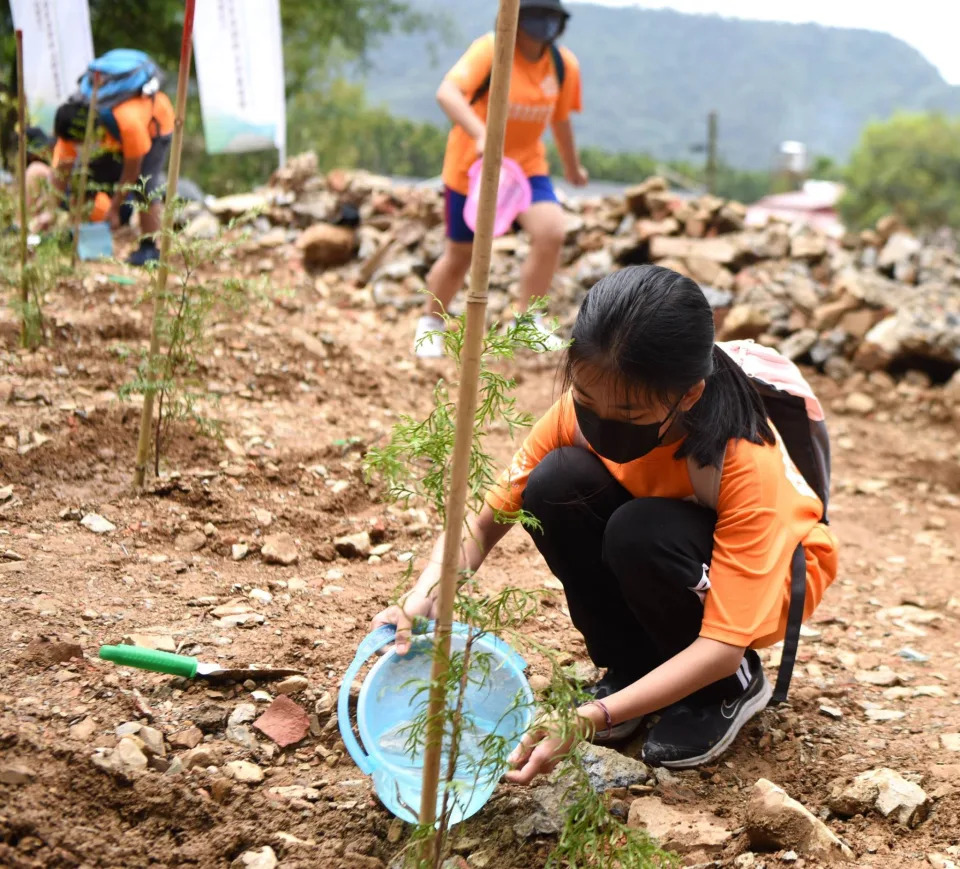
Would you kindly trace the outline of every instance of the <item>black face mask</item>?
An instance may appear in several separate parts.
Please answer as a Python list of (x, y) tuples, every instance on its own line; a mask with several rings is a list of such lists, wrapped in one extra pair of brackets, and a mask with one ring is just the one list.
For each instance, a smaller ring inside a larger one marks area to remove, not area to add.
[(674, 405), (663, 420), (647, 424), (636, 424), (613, 420), (604, 419), (574, 400), (575, 415), (581, 432), (591, 447), (601, 456), (619, 464), (630, 462), (647, 454), (660, 445), (666, 433), (660, 435), (660, 430), (673, 416), (679, 404)]
[(563, 32), (565, 20), (563, 16), (547, 10), (531, 10), (523, 13), (519, 21), (519, 27), (529, 37), (539, 42), (548, 44), (554, 42)]

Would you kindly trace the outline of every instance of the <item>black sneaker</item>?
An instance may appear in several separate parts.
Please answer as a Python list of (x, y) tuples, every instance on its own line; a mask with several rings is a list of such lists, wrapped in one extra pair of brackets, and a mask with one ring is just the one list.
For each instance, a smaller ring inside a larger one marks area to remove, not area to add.
[[(636, 679), (619, 676), (611, 667), (600, 680), (593, 685), (587, 686), (582, 690), (594, 699), (601, 700), (619, 691), (633, 683)], [(641, 717), (615, 724), (609, 731), (598, 729), (592, 741), (596, 744), (604, 744), (626, 740), (635, 734), (642, 724), (643, 718)]]
[(749, 649), (745, 658), (751, 672), (747, 687), (739, 696), (712, 703), (700, 703), (680, 702), (669, 707), (663, 712), (660, 719), (651, 729), (642, 752), (643, 760), (651, 765), (679, 769), (693, 767), (715, 760), (729, 747), (744, 724), (768, 704), (773, 690), (763, 672), (758, 655)]
[(127, 258), (127, 263), (136, 266), (145, 266), (147, 263), (159, 260), (160, 254), (158, 249), (152, 241), (145, 241), (140, 244), (137, 250), (133, 251)]

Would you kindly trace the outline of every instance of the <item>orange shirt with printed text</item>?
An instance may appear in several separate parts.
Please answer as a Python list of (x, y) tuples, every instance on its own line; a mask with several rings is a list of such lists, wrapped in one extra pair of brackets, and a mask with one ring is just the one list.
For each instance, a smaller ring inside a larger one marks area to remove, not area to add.
[[(758, 445), (741, 439), (729, 442), (721, 477), (713, 551), (709, 571), (710, 587), (705, 598), (701, 636), (737, 646), (765, 647), (784, 639), (790, 595), (790, 564), (797, 544), (803, 542), (806, 556), (807, 584), (804, 619), (812, 613), (837, 574), (837, 541), (828, 527), (819, 522), (823, 505), (794, 466), (778, 435), (777, 445)], [(538, 421), (486, 499), (493, 509), (511, 513), (521, 508), (527, 478), (542, 458), (560, 446), (583, 445), (569, 391)], [(686, 458), (674, 458), (678, 443), (658, 447), (641, 459), (621, 464), (599, 457), (612, 476), (633, 496), (696, 500)]]
[[(504, 148), (504, 154), (518, 163), (528, 177), (548, 174), (548, 164), (543, 136), (550, 123), (568, 120), (571, 113), (581, 111), (581, 81), (579, 63), (571, 51), (561, 46), (559, 50), (564, 61), (565, 77), (561, 93), (552, 55), (548, 49), (538, 61), (527, 60), (518, 50), (515, 54), (510, 84), (509, 109)], [(494, 35), (490, 33), (476, 40), (446, 76), (470, 100), (491, 72), (494, 55)], [(468, 170), (477, 158), (474, 140), (461, 126), (455, 125), (449, 134), (442, 174), (444, 185), (465, 196), (469, 190)], [(471, 107), (481, 120), (486, 121), (489, 99), (489, 91)]]
[[(155, 138), (171, 134), (174, 127), (175, 114), (171, 101), (162, 91), (151, 97), (136, 97), (119, 104), (112, 111), (120, 133), (119, 141), (101, 127), (99, 147), (103, 150), (119, 152), (127, 159), (143, 158), (150, 150)], [(54, 148), (52, 163), (54, 168), (62, 164), (75, 162), (78, 156), (80, 143), (58, 138)]]

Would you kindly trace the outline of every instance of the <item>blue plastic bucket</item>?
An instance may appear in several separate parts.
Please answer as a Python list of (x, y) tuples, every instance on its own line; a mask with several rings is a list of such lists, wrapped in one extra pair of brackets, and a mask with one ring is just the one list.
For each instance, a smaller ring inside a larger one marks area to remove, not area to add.
[[(395, 627), (385, 625), (363, 639), (339, 689), (338, 721), (343, 741), (352, 759), (364, 773), (371, 776), (380, 801), (396, 816), (413, 824), (417, 821), (421, 797), (422, 769), (422, 745), (413, 757), (407, 749), (410, 723), (425, 706), (432, 662), (433, 623), (426, 634), (414, 636), (410, 651), (401, 658), (392, 647), (373, 666), (362, 683), (357, 704), (357, 726), (361, 742), (353, 734), (349, 712), (350, 687), (366, 660), (394, 641)], [(489, 799), (506, 767), (505, 758), (527, 730), (532, 719), (534, 698), (524, 673), (527, 662), (504, 641), (486, 633), (473, 639), (468, 685), (463, 698), (461, 739), (456, 773), (447, 798), (451, 824), (473, 816)], [(450, 643), (453, 654), (464, 650), (470, 628), (455, 623)], [(441, 763), (441, 780), (447, 768), (446, 750)], [(438, 819), (442, 809), (442, 786), (437, 805)]]
[(81, 260), (86, 261), (113, 257), (113, 252), (112, 236), (109, 224), (105, 222), (95, 222), (93, 223), (81, 223), (79, 227), (78, 244), (78, 255)]

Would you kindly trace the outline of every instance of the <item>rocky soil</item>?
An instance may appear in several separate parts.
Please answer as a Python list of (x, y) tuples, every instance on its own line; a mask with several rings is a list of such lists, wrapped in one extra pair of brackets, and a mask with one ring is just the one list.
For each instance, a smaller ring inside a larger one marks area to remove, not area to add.
[[(415, 295), (441, 235), (436, 194), (387, 190), (375, 179), (341, 175), (322, 180), (298, 163), (269, 190), (194, 216), (191, 232), (205, 232), (257, 200), (265, 209), (238, 261), (209, 267), (268, 278), (267, 293), (244, 314), (217, 312), (200, 372), (226, 430), (221, 442), (178, 428), (158, 479), (139, 497), (129, 491), (139, 412), (116, 393), (133, 372), (128, 351), (148, 341), (148, 312), (135, 303), (146, 278), (117, 265), (87, 265), (50, 296), (47, 312), (55, 338), (34, 354), (17, 350), (12, 314), (0, 314), (0, 863), (12, 867), (386, 867), (401, 852), (407, 833), (382, 807), (340, 743), (333, 705), (339, 681), (373, 614), (390, 601), (410, 557), (423, 553), (438, 527), (427, 509), (388, 506), (361, 473), (362, 452), (381, 440), (399, 413), (425, 413), (436, 377), (454, 375), (450, 363), (417, 364), (411, 356)], [(623, 202), (584, 203), (571, 212), (571, 243), (551, 311), (567, 323), (579, 293), (615, 263), (653, 257), (727, 269), (700, 281), (716, 292), (721, 328), (775, 343), (815, 339), (797, 354), (827, 404), (835, 454), (832, 520), (843, 546), (840, 577), (805, 630), (790, 705), (760, 714), (715, 767), (671, 774), (597, 750), (592, 768), (613, 809), (698, 866), (948, 867), (960, 864), (960, 461), (956, 342), (957, 260), (948, 247), (919, 247), (880, 263), (897, 233), (833, 243), (783, 227), (744, 231), (735, 204), (678, 204), (654, 183)], [(529, 790), (503, 785), (482, 812), (460, 828), (455, 863), (467, 867), (542, 867), (554, 841), (556, 788), (544, 781)], [(549, 573), (523, 532), (514, 529), (484, 568), (485, 582), (545, 590), (545, 603), (526, 630), (575, 664), (588, 660), (563, 608), (547, 602)], [(304, 672), (280, 683), (211, 684), (117, 667), (96, 657), (99, 646), (123, 641), (184, 652), (223, 666), (275, 666)], [(514, 362), (519, 401), (536, 414), (556, 395), (552, 360), (539, 357)], [(493, 312), (504, 309), (526, 242), (511, 236), (497, 242)], [(755, 233), (788, 238), (782, 257), (704, 256), (704, 244), (742, 247)], [(325, 224), (348, 204), (360, 206), (360, 229)], [(498, 429), (490, 446), (504, 460), (515, 445)], [(928, 330), (893, 344), (903, 322)], [(668, 224), (642, 240), (644, 221)], [(918, 301), (942, 289), (942, 303)]]

